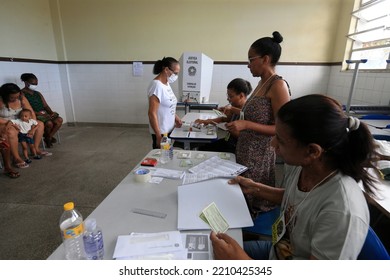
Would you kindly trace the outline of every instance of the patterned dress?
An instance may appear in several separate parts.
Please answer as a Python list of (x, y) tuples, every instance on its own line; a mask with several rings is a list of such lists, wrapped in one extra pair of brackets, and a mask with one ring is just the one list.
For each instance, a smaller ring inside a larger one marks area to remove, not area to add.
[[(237, 162), (248, 167), (248, 170), (241, 175), (251, 179), (256, 182), (260, 182), (270, 186), (275, 186), (275, 161), (276, 157), (275, 152), (271, 144), (272, 136), (262, 134), (252, 130), (242, 130), (239, 135), (236, 148), (236, 158)], [(275, 74), (269, 82), (265, 90), (264, 94), (256, 95), (261, 89), (260, 85), (255, 89), (251, 97), (246, 103), (243, 109), (244, 115), (244, 119), (249, 121), (267, 125), (274, 125), (275, 123), (271, 101), (266, 95), (275, 81), (283, 78)], [(259, 212), (266, 212), (276, 207), (273, 203), (258, 198), (254, 199), (251, 195), (246, 195), (247, 204), (254, 219)]]

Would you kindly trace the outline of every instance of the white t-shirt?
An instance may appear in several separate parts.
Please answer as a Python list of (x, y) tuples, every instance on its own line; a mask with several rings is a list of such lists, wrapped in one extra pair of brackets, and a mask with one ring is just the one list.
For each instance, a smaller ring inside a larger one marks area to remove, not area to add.
[(32, 126), (38, 124), (36, 120), (32, 119), (31, 119), (27, 122), (25, 122), (19, 119), (14, 119), (16, 120), (11, 120), (12, 123), (19, 125), (20, 129), (20, 133), (26, 134), (30, 131)]
[[(176, 111), (177, 99), (170, 86), (168, 82), (167, 86), (158, 80), (153, 80), (148, 88), (148, 98), (154, 95), (159, 99), (160, 103), (157, 114), (158, 122), (161, 134), (170, 133), (173, 129), (175, 125), (175, 119)], [(155, 134), (154, 130), (152, 128), (149, 122), (149, 129), (150, 133)]]
[[(302, 167), (286, 166), (283, 186), (285, 190), (281, 211), (285, 210), (285, 221), (287, 225), (287, 231), (290, 236), (290, 243), (293, 259), (307, 259), (312, 255), (319, 259), (356, 259), (361, 250), (367, 235), (369, 224), (369, 212), (366, 200), (361, 189), (354, 179), (339, 172), (321, 185), (309, 192), (303, 192), (298, 189), (298, 180)], [(272, 251), (271, 258), (275, 258), (274, 251)]]

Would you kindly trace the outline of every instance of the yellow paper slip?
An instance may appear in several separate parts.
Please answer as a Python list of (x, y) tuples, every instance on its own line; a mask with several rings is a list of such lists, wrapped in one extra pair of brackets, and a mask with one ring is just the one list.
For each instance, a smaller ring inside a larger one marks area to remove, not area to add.
[(214, 232), (219, 233), (221, 232), (224, 233), (228, 230), (229, 226), (225, 218), (224, 218), (214, 202), (212, 202), (212, 203), (202, 210), (202, 211), (199, 216), (203, 221), (207, 223)]

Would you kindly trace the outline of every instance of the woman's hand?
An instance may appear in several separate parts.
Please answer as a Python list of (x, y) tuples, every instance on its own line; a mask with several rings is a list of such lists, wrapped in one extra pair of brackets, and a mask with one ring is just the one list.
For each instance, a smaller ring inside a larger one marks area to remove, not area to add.
[(182, 122), (181, 118), (176, 115), (175, 116), (175, 127), (181, 128), (180, 127), (182, 126)]
[(257, 192), (258, 192), (258, 188), (254, 187), (256, 183), (251, 179), (242, 176), (238, 176), (228, 181), (229, 184), (239, 184), (243, 193), (247, 195), (253, 194)]
[(246, 129), (246, 121), (244, 120), (238, 120), (236, 121), (230, 122), (226, 124), (226, 128), (233, 134), (237, 133), (237, 134), (241, 131)]
[(214, 257), (217, 260), (247, 260), (251, 259), (234, 239), (228, 235), (223, 233), (219, 233), (211, 232), (210, 237), (211, 242), (213, 247)]
[(197, 124), (202, 124), (207, 125), (211, 123), (211, 121), (209, 120), (196, 119), (194, 122)]
[(18, 132), (21, 130), (20, 126), (11, 122), (10, 122), (8, 123), (7, 123), (6, 128), (7, 132), (11, 127), (15, 128)]

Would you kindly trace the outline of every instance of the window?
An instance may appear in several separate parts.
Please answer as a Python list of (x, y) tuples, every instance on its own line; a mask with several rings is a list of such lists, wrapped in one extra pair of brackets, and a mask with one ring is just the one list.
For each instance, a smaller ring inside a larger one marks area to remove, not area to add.
[[(356, 24), (354, 33), (348, 34), (348, 38), (352, 40), (352, 46), (350, 58), (352, 60), (368, 59), (366, 63), (361, 63), (359, 67), (361, 69), (390, 69), (390, 0), (361, 0), (359, 8), (352, 12), (352, 19)], [(348, 69), (353, 69), (356, 64), (348, 64)]]

